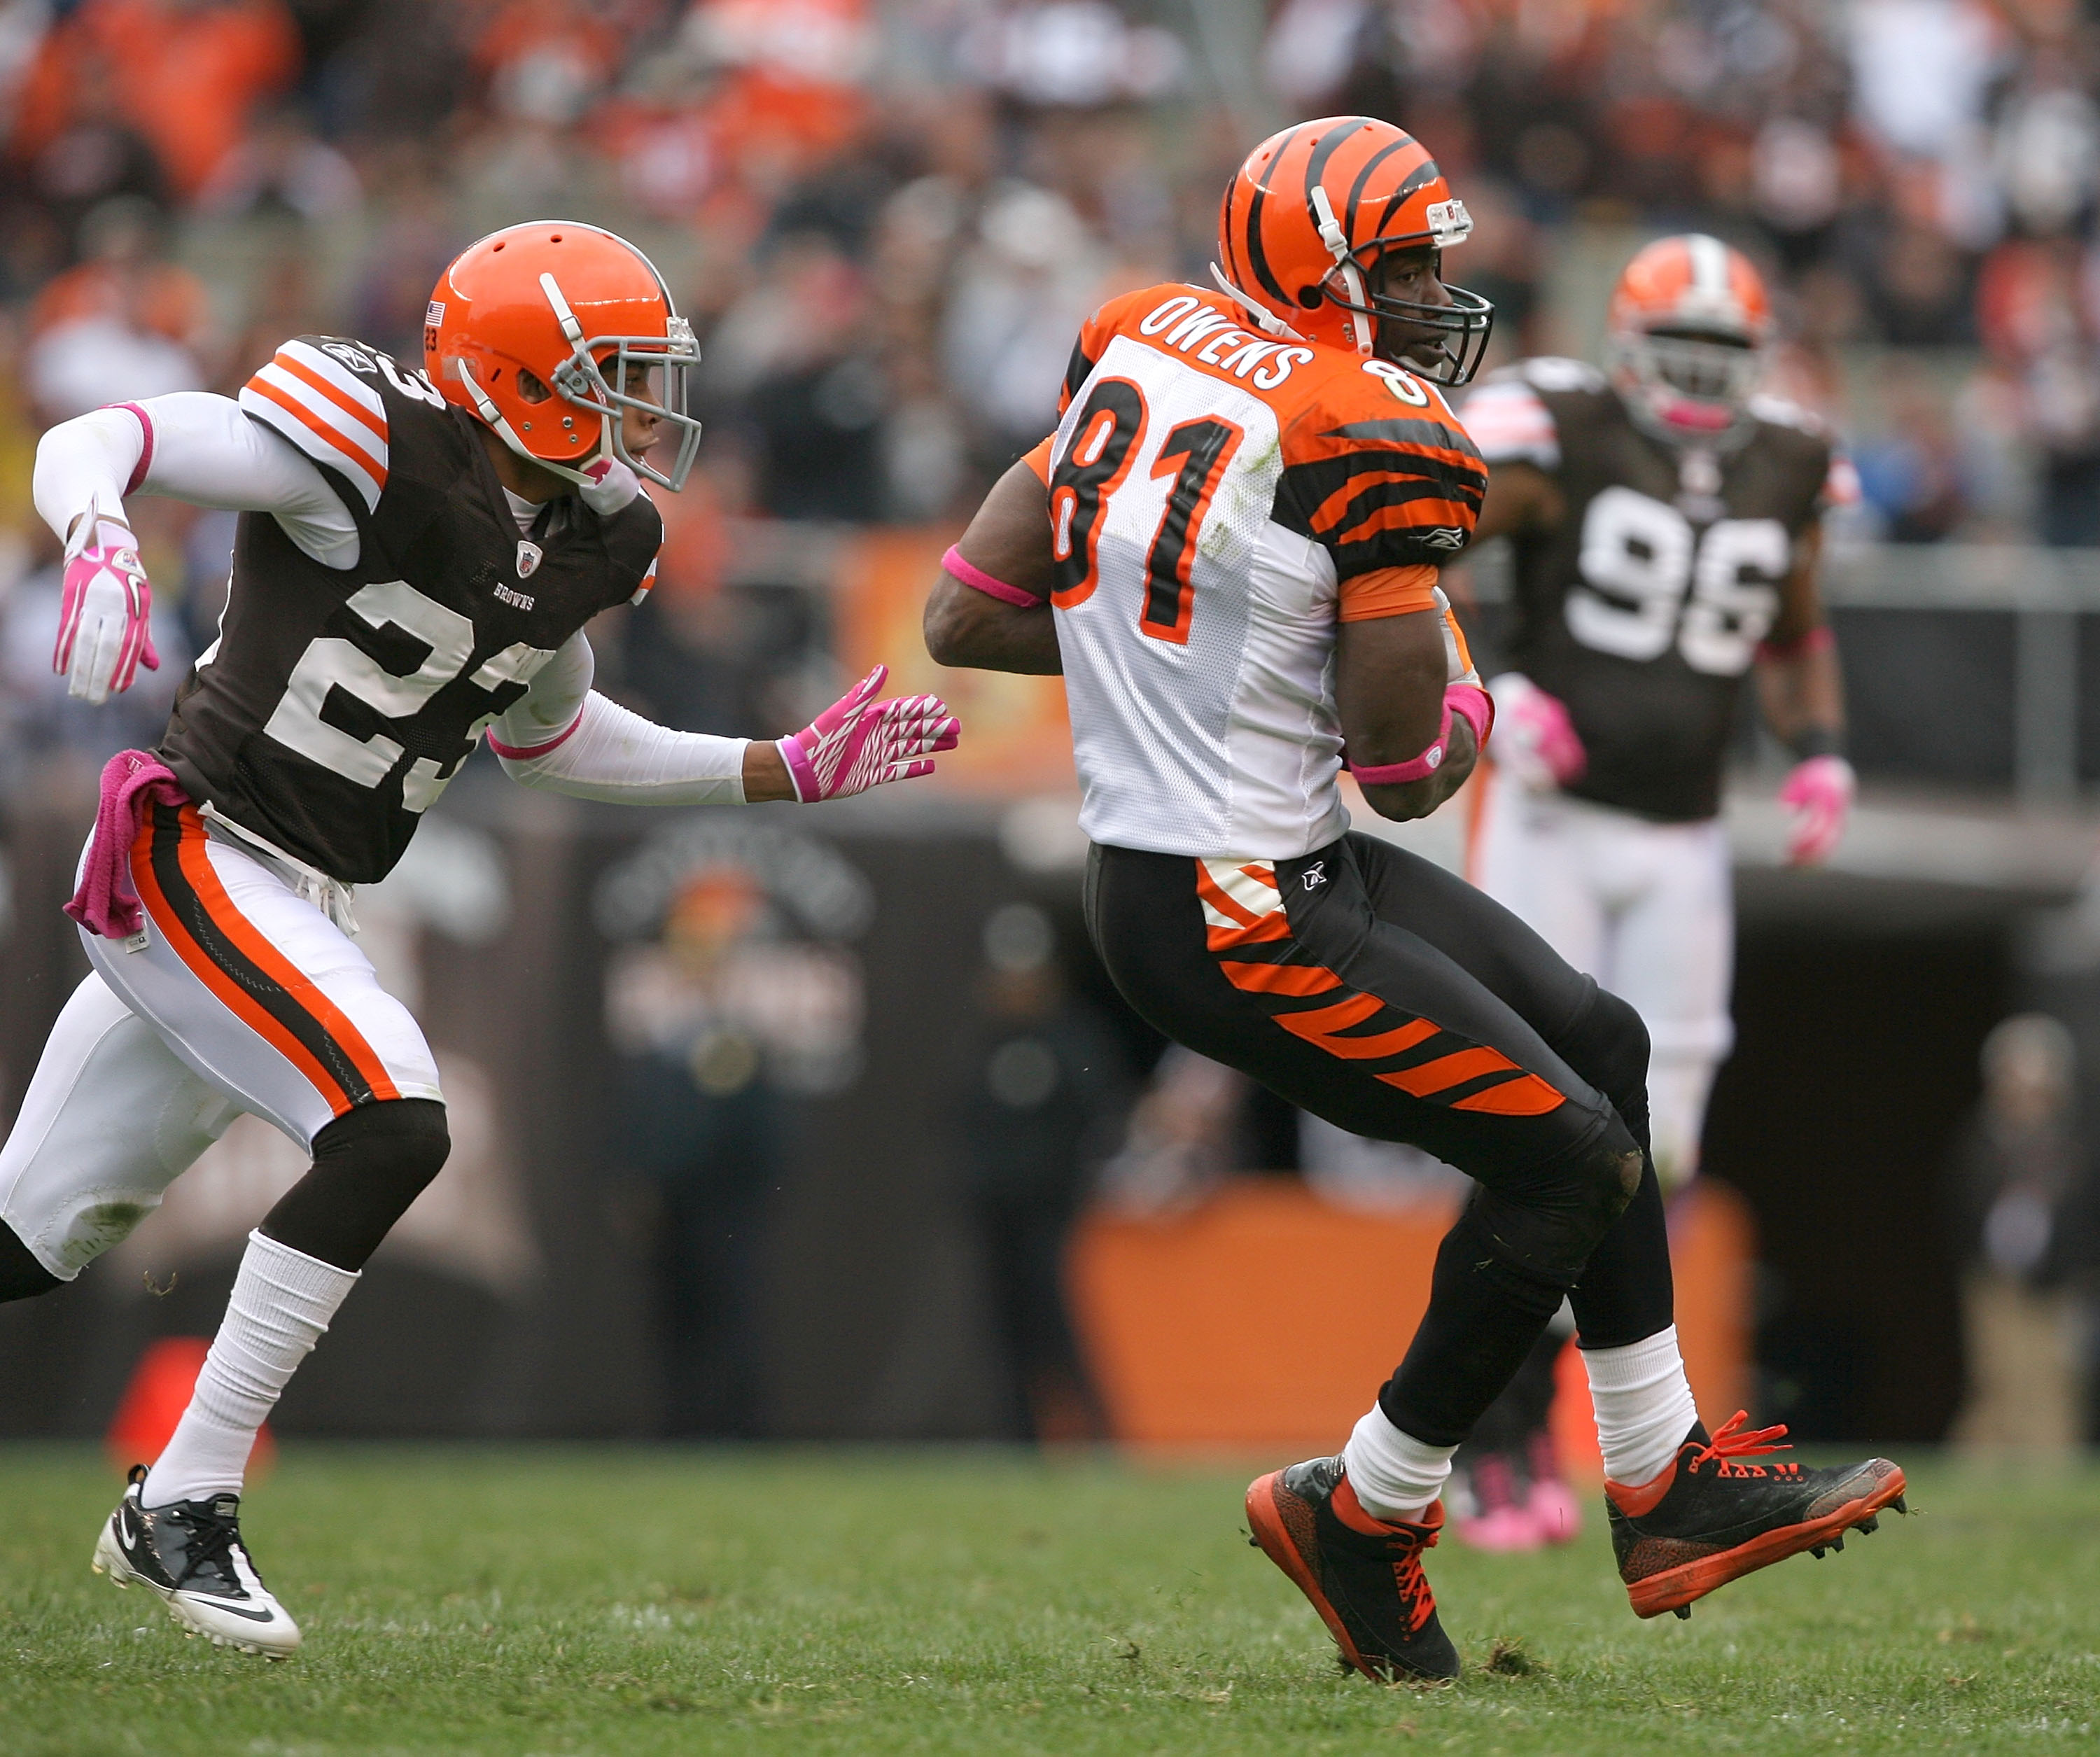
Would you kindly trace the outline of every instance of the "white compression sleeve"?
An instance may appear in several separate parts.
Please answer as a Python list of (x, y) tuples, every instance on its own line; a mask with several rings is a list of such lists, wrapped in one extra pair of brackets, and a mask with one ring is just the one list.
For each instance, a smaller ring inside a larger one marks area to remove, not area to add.
[(73, 522), (93, 500), (113, 514), (135, 476), (139, 492), (163, 495), (205, 507), (271, 513), (295, 545), (324, 564), (340, 570), (355, 565), (360, 549), (356, 525), (338, 495), (314, 464), (287, 442), (247, 416), (229, 399), (204, 392), (179, 392), (90, 412), (51, 429), (39, 443), (32, 487), (36, 509), (64, 541)]
[(580, 632), (535, 677), (527, 691), (491, 729), (490, 742), (510, 775), (527, 786), (581, 797), (622, 803), (676, 805), (743, 804), (743, 762), (748, 740), (684, 733), (659, 726), (590, 690), (594, 664), (586, 638)]

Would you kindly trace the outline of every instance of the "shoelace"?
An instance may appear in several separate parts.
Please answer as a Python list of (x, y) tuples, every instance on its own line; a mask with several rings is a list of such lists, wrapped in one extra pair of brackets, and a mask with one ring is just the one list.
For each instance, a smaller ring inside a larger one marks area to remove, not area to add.
[(208, 1570), (216, 1574), (227, 1593), (246, 1596), (232, 1561), (232, 1547), (238, 1539), (238, 1521), (208, 1514), (185, 1514), (182, 1521), (192, 1535), (185, 1547), (182, 1574), (174, 1582), (177, 1587), (183, 1587)]
[(1693, 1469), (1710, 1459), (1764, 1455), (1792, 1447), (1782, 1441), (1789, 1428), (1783, 1424), (1745, 1433), (1739, 1431), (1748, 1420), (1747, 1411), (1740, 1410), (1712, 1436), (1709, 1442), (1688, 1462)]
[(1422, 1536), (1413, 1531), (1388, 1538), (1388, 1544), (1397, 1593), (1401, 1603), (1405, 1624), (1410, 1633), (1419, 1630), (1434, 1611), (1434, 1598), (1419, 1561), (1423, 1551), (1436, 1546), (1440, 1534), (1440, 1527)]

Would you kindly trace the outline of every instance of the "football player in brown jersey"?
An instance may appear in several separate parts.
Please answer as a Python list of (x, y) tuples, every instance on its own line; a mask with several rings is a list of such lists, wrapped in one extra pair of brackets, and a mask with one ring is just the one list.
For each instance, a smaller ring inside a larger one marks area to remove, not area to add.
[[(1481, 779), (1470, 876), (1642, 1016), (1652, 1042), (1648, 1085), (1653, 1159), (1666, 1192), (1694, 1175), (1707, 1094), (1733, 1035), (1728, 1012), (1733, 931), (1727, 842), (1718, 816), (1723, 769), (1744, 680), (1754, 673), (1768, 724), (1798, 758), (1780, 796), (1794, 814), (1788, 858), (1799, 863), (1824, 859), (1841, 837), (1854, 786), (1843, 755), (1841, 675), (1815, 587), (1824, 509), (1851, 478), (1817, 422), (1756, 393), (1771, 323), (1766, 290), (1748, 258), (1710, 236), (1688, 234), (1651, 243), (1626, 267), (1610, 304), (1608, 371), (1564, 359), (1533, 359), (1492, 375), (1465, 404), (1462, 417), (1493, 471), (1476, 540), (1507, 536), (1513, 548), (1513, 597), (1503, 669), (1489, 683), (1498, 708), (1496, 757)], [(1573, 1535), (1575, 1506), (1555, 1466), (1546, 1427), (1555, 1340), (1548, 1339), (1482, 1426), (1493, 1443), (1461, 1457), (1474, 1506), (1458, 1530), (1490, 1547), (1523, 1547)]]
[(242, 512), (220, 632), (183, 684), (159, 748), (112, 757), (70, 913), (93, 967), (56, 1022), (0, 1157), (0, 1300), (48, 1291), (124, 1237), (237, 1114), (258, 1114), (311, 1153), (313, 1166), (250, 1234), (224, 1320), (173, 1438), (149, 1471), (141, 1465), (97, 1540), (95, 1569), (157, 1592), (186, 1631), (278, 1659), (299, 1645), (298, 1627), (261, 1582), (239, 1532), (243, 1470), (258, 1428), (389, 1229), (443, 1164), (449, 1143), (436, 1066), (416, 1022), (355, 944), (351, 885), (382, 879), (482, 736), (519, 782), (588, 798), (667, 805), (828, 799), (925, 773), (958, 729), (937, 697), (878, 701), (880, 666), (802, 732), (774, 742), (685, 735), (652, 725), (593, 691), (589, 620), (650, 589), (664, 527), (640, 480), (679, 488), (699, 435), (683, 396), (694, 342), (653, 264), (627, 241), (589, 225), (543, 221), (491, 234), (451, 264), (428, 306), (423, 369), (339, 337), (289, 340), (233, 400), (185, 392), (90, 412), (44, 436), (34, 475), (36, 506), (67, 546), (58, 669), (76, 696), (98, 702), (152, 666), (150, 589), (123, 513), (126, 497), (152, 492)]

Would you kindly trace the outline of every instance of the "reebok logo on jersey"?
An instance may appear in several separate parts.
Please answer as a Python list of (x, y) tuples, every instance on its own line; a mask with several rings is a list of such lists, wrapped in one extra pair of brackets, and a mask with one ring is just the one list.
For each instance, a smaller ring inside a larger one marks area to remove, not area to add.
[(1465, 532), (1454, 528), (1436, 528), (1423, 534), (1420, 540), (1425, 546), (1444, 551), (1456, 551), (1464, 548), (1467, 539)]
[(1324, 861), (1314, 863), (1302, 873), (1303, 888), (1308, 892), (1328, 881), (1324, 872)]
[(529, 540), (521, 539), (517, 550), (516, 571), (521, 581), (530, 577), (537, 569), (544, 558), (542, 550)]

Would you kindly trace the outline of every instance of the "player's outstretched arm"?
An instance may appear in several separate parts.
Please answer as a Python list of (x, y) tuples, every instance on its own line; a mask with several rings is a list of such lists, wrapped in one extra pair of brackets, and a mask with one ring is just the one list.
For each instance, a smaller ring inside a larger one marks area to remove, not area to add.
[(1832, 854), (1842, 837), (1855, 790), (1855, 776), (1842, 753), (1844, 722), (1842, 678), (1833, 638), (1823, 614), (1816, 580), (1823, 536), (1820, 522), (1809, 527), (1798, 544), (1797, 563), (1782, 588), (1780, 612), (1769, 638), (1758, 651), (1756, 673), (1760, 704), (1772, 732), (1795, 753), (1797, 762), (1779, 794), (1793, 815), (1786, 858), (1793, 864), (1817, 864)]
[(670, 806), (829, 800), (933, 771), (933, 753), (955, 748), (960, 727), (940, 699), (931, 695), (877, 700), (887, 668), (880, 666), (800, 733), (773, 743), (680, 732), (655, 725), (590, 690), (594, 664), (588, 641), (580, 632), (536, 676), (529, 690), (490, 730), (490, 744), (511, 777), (529, 787), (610, 802)]
[(1046, 486), (1025, 461), (1012, 466), (992, 488), (959, 544), (950, 552), (926, 605), (923, 627), (929, 655), (943, 665), (1039, 674), (1060, 674), (1062, 669), (1050, 597), (1053, 580)]
[(97, 704), (130, 686), (139, 668), (158, 669), (148, 632), (152, 596), (123, 506), (127, 497), (140, 492), (161, 494), (210, 507), (275, 513), (295, 542), (328, 565), (344, 568), (357, 559), (355, 523), (318, 469), (285, 442), (257, 425), (229, 399), (204, 393), (177, 393), (90, 412), (53, 427), (39, 443), (32, 483), (36, 508), (66, 547), (62, 614), (53, 669), (67, 676), (69, 695)]
[(1454, 662), (1443, 611), (1436, 609), (1339, 624), (1335, 659), (1336, 701), (1348, 763), (1372, 809), (1387, 819), (1405, 821), (1428, 815), (1454, 792), (1474, 767), (1491, 715), (1485, 692), (1475, 684), (1450, 682)]

